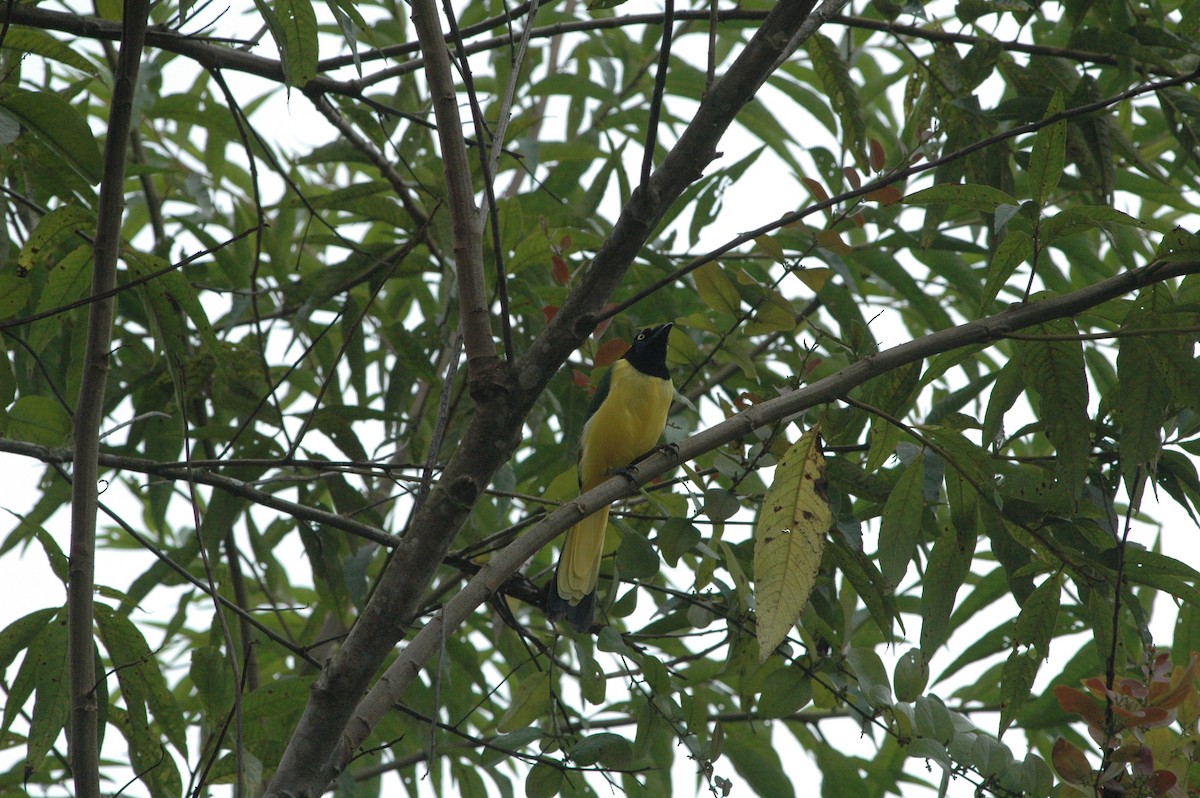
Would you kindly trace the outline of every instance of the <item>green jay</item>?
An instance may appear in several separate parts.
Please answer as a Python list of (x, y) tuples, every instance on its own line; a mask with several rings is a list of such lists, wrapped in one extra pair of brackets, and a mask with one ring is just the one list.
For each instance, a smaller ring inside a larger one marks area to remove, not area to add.
[[(589, 491), (654, 447), (663, 432), (674, 391), (666, 363), (667, 344), (672, 323), (641, 329), (626, 353), (602, 377), (591, 403), (581, 437), (578, 473), (581, 494)], [(579, 632), (589, 631), (594, 617), (598, 576), (609, 512), (606, 505), (578, 523), (567, 532), (557, 568), (556, 578), (548, 591), (547, 614), (551, 620), (565, 619)]]

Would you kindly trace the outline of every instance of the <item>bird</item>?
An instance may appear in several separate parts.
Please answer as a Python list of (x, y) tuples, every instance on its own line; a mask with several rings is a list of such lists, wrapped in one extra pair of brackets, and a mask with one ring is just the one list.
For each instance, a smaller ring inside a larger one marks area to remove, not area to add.
[[(602, 377), (592, 400), (582, 432), (578, 468), (580, 493), (591, 490), (653, 448), (662, 434), (675, 391), (665, 362), (671, 322), (640, 330), (627, 351)], [(547, 616), (551, 621), (566, 620), (580, 634), (589, 631), (594, 618), (598, 575), (610, 507), (605, 506), (579, 522), (567, 532), (554, 579), (548, 590), (546, 605)]]

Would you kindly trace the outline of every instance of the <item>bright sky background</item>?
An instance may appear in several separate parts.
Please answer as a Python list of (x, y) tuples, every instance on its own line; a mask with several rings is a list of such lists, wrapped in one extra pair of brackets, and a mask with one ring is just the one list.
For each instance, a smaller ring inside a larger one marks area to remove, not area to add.
[[(803, 191), (778, 191), (780, 170), (788, 169), (767, 150), (743, 181), (727, 190), (721, 220), (705, 231), (699, 250), (710, 248), (805, 204)], [(10, 600), (0, 603), (0, 629), (28, 612), (65, 603), (65, 591), (50, 571), (45, 557), (35, 545), (18, 558), (10, 554), (0, 558), (0, 579)], [(334, 132), (301, 95), (295, 94), (290, 101), (279, 92), (253, 120), (289, 152), (300, 152), (333, 138)], [(36, 501), (43, 465), (21, 458), (0, 454), (0, 508), (22, 514)], [(1200, 567), (1200, 548), (1194, 545), (1196, 530), (1185, 514), (1169, 500), (1167, 506), (1146, 508), (1164, 523), (1161, 544), (1166, 553)], [(123, 589), (153, 561), (145, 552), (102, 550), (99, 555), (96, 582)], [(795, 744), (793, 736), (780, 727), (774, 738), (800, 796), (821, 778), (808, 755)], [(215, 26), (218, 33), (248, 35), (246, 14), (254, 12), (250, 2), (233, 2), (206, 9), (205, 19), (229, 9)], [(823, 725), (846, 753), (870, 754), (875, 744), (861, 739), (854, 722)], [(152, 595), (134, 619), (165, 621), (174, 613), (177, 592), (163, 591)], [(910, 337), (893, 313), (883, 312), (871, 326), (884, 347), (901, 343)], [(722, 143), (725, 164), (736, 161), (757, 144), (736, 127)], [(256, 78), (227, 74), (237, 95), (245, 103), (273, 86)], [(1169, 646), (1174, 620), (1168, 601), (1159, 600), (1154, 627), (1155, 639)], [(1056, 640), (1043, 674), (1056, 672), (1056, 666), (1074, 654), (1083, 640)], [(123, 486), (115, 486), (101, 499), (129, 515), (131, 523), (137, 527), (140, 508), (122, 495)], [(676, 769), (677, 795), (689, 795), (693, 767), (680, 748)], [(69, 517), (61, 511), (46, 526), (65, 552), (69, 545)], [(954, 658), (966, 642), (959, 634), (932, 664), (934, 676)], [(803, 132), (796, 137), (807, 142), (822, 129), (809, 120), (788, 118), (784, 126)], [(749, 791), (726, 760), (716, 762), (716, 773), (735, 782), (733, 795), (746, 795)], [(1011, 599), (990, 620), (983, 616), (969, 631), (988, 629), (1010, 615)], [(949, 686), (931, 685), (930, 689), (944, 696), (983, 669), (970, 667)], [(1151, 547), (1156, 530), (1140, 526), (1132, 540)], [(950, 796), (970, 796), (974, 788), (961, 780), (950, 787)], [(1020, 759), (1024, 752), (1018, 733), (1011, 732), (1004, 738)], [(631, 13), (643, 13), (659, 7), (635, 0), (625, 7)], [(977, 726), (994, 733), (996, 718), (974, 717)], [(261, 55), (275, 57), (269, 38), (254, 51)], [(873, 550), (876, 527), (864, 529), (867, 549)], [(0, 522), (0, 540), (15, 526), (15, 519)], [(168, 73), (166, 86), (186, 79), (179, 60), (179, 76)], [(913, 762), (910, 771), (937, 780), (937, 773), (925, 774), (920, 762)], [(909, 639), (918, 639), (919, 619), (910, 619)], [(121, 758), (123, 749), (111, 746), (120, 736), (109, 734), (110, 753)], [(636, 171), (641, 149), (631, 155), (630, 171)], [(8, 765), (14, 752), (0, 753), (0, 765)], [(930, 794), (914, 788), (905, 788), (905, 796)], [(124, 794), (144, 795), (137, 783)], [(189, 515), (176, 520), (182, 526), (192, 525)], [(826, 32), (837, 39), (841, 31), (831, 26)], [(322, 56), (335, 54), (327, 40)], [(385, 794), (400, 794), (393, 781)], [(294, 556), (298, 562), (304, 555), (296, 543)], [(1053, 13), (1054, 5), (1045, 5), (1041, 12)], [(708, 414), (707, 423), (714, 423), (720, 416)], [(681, 43), (677, 52), (685, 51), (689, 44)], [(888, 652), (882, 652), (890, 672)], [(102, 516), (100, 526), (112, 525)], [(902, 644), (893, 656), (908, 649)], [(319, 13), (328, 13), (317, 3)], [(789, 102), (781, 107), (796, 108)]]

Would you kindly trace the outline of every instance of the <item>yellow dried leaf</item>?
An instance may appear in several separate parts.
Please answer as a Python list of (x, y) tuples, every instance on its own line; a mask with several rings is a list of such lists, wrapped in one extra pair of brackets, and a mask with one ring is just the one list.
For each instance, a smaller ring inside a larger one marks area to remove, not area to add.
[(818, 245), (827, 250), (839, 255), (847, 255), (853, 252), (853, 248), (845, 243), (838, 232), (829, 228), (818, 233), (817, 238)]
[(825, 462), (819, 438), (819, 427), (812, 427), (777, 464), (774, 482), (767, 492), (755, 530), (754, 570), (759, 658), (763, 663), (786, 637), (806, 605), (815, 583), (832, 517), (831, 508), (826, 492)]

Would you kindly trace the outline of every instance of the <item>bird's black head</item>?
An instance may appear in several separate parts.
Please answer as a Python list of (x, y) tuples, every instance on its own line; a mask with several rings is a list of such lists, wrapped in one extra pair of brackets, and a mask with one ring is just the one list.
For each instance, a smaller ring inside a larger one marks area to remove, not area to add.
[(624, 358), (640, 372), (665, 379), (670, 379), (666, 364), (666, 356), (671, 322), (639, 331)]

